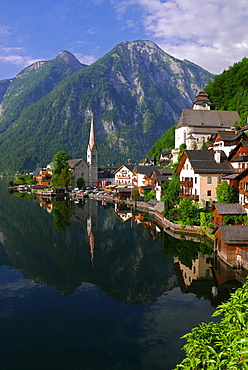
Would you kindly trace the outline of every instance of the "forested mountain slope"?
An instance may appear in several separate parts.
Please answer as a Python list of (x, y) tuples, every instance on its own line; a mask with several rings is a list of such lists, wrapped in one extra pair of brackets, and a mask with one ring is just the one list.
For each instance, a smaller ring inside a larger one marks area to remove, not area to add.
[(243, 126), (247, 123), (248, 109), (248, 58), (244, 58), (243, 60), (235, 64), (227, 70), (221, 74), (216, 76), (212, 82), (209, 82), (205, 89), (205, 91), (209, 94), (209, 98), (213, 105), (212, 109), (221, 110), (227, 110), (236, 111), (239, 113), (241, 120), (241, 125)]
[(57, 65), (46, 62), (38, 62), (22, 71), (17, 77), (10, 81), (0, 82), (0, 98), (2, 85), (7, 91), (2, 95), (0, 125), (0, 171), (12, 172), (24, 169), (33, 169), (47, 164), (58, 150), (64, 150), (73, 158), (84, 158), (89, 136), (90, 119), (94, 116), (97, 143), (99, 152), (99, 162), (103, 165), (110, 163), (121, 164), (130, 159), (135, 162), (146, 156), (147, 152), (166, 130), (176, 123), (183, 108), (190, 108), (196, 94), (213, 76), (202, 68), (188, 61), (180, 61), (167, 54), (151, 41), (139, 41), (129, 42), (125, 41), (119, 44), (110, 52), (90, 66), (83, 66), (71, 53), (63, 52), (52, 61)]

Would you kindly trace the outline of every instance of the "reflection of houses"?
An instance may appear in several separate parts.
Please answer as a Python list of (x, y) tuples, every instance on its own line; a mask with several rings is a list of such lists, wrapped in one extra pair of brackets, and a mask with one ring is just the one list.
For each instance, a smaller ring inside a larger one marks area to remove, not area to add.
[(242, 224), (245, 222), (239, 219), (238, 221), (238, 217), (243, 215), (247, 215), (247, 213), (244, 207), (240, 204), (232, 203), (228, 203), (222, 204), (216, 203), (214, 206), (214, 226), (223, 225), (224, 223), (225, 216), (228, 217), (229, 221), (228, 223), (237, 224)]
[(243, 267), (248, 269), (248, 225), (219, 225), (217, 230), (215, 232), (215, 248), (218, 252), (218, 256), (226, 263), (233, 267)]
[(212, 270), (211, 258), (208, 256), (203, 256), (199, 253), (198, 252), (198, 256), (196, 259), (192, 260), (192, 267), (188, 267), (180, 262), (180, 261), (176, 256), (174, 259), (174, 265), (176, 270), (180, 285), (182, 291), (184, 292), (187, 287), (192, 284), (193, 280), (196, 280), (202, 278), (209, 279), (213, 279)]
[(126, 205), (122, 205), (117, 203), (115, 205), (115, 213), (118, 218), (123, 222), (125, 222), (131, 218), (132, 218), (132, 210), (131, 212), (130, 208), (126, 207)]
[(222, 176), (233, 173), (233, 169), (231, 165), (227, 160), (226, 155), (222, 152), (218, 152), (202, 150), (185, 150), (175, 172), (180, 175), (180, 184), (181, 190), (179, 194), (181, 198), (192, 197), (196, 200), (202, 199), (206, 201), (212, 200), (216, 200), (216, 188), (222, 181)]

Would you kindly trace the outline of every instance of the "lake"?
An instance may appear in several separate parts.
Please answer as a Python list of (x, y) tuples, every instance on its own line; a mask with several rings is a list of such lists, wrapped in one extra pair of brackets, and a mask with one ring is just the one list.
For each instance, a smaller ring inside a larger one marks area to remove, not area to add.
[(175, 239), (160, 230), (144, 215), (134, 215), (127, 209), (120, 210), (113, 204), (88, 199), (82, 204), (58, 202), (53, 205), (41, 200), (8, 194), (6, 178), (0, 181), (0, 328), (1, 334), (0, 353), (0, 365), (2, 369), (47, 369), (75, 369), (98, 370), (102, 369), (141, 370), (171, 370), (183, 359), (184, 353), (181, 348), (185, 342), (180, 337), (203, 321), (209, 322), (217, 304), (228, 297), (230, 286), (224, 286), (216, 295), (216, 279), (211, 268), (212, 259), (205, 255), (207, 248), (202, 243), (199, 251), (199, 244), (183, 239)]

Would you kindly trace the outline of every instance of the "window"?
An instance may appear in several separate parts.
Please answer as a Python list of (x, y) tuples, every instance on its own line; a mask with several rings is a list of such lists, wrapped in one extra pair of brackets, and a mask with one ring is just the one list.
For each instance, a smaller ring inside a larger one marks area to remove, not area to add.
[(207, 183), (210, 184), (212, 183), (212, 178), (210, 177), (207, 178)]
[(221, 177), (218, 177), (217, 180), (217, 184), (220, 184), (221, 182)]
[(197, 177), (195, 177), (195, 184), (197, 184)]
[(207, 196), (211, 196), (211, 190), (207, 190)]

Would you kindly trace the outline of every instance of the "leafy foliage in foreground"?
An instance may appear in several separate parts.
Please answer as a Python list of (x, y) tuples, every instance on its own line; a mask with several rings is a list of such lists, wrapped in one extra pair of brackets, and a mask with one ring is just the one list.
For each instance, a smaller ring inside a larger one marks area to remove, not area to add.
[(181, 369), (194, 370), (198, 369), (217, 370), (225, 370), (248, 369), (248, 278), (245, 284), (235, 292), (227, 302), (219, 305), (213, 316), (224, 315), (219, 323), (210, 322), (209, 324), (203, 323), (184, 336), (187, 341), (183, 348), (186, 353), (186, 357), (180, 364), (176, 366), (176, 369)]

